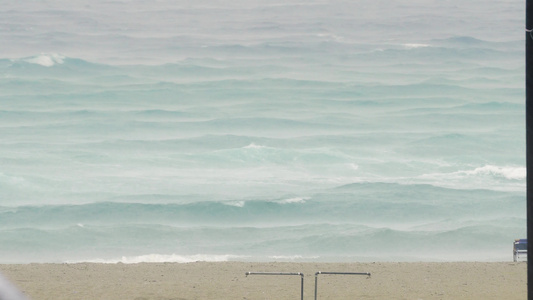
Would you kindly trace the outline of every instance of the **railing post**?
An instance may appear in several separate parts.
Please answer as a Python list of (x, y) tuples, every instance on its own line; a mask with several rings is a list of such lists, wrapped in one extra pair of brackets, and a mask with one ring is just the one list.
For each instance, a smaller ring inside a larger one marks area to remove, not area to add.
[[(525, 81), (526, 102), (525, 100), (526, 122), (526, 168), (527, 172), (526, 179), (526, 198), (527, 226), (528, 254), (533, 252), (533, 0), (526, 0), (525, 53), (525, 68), (526, 72)], [(528, 299), (533, 299), (533, 261), (528, 256), (527, 267)]]
[(281, 272), (246, 272), (245, 274), (246, 276), (251, 275), (297, 275), (301, 276), (301, 300), (305, 299), (304, 298), (304, 274), (300, 272), (295, 273)]
[(371, 273), (365, 272), (366, 273), (354, 272), (320, 272), (320, 271), (315, 273), (315, 298), (313, 299), (317, 300), (317, 295), (318, 279), (318, 275), (320, 274), (324, 274), (343, 275), (365, 275), (369, 277), (371, 276)]

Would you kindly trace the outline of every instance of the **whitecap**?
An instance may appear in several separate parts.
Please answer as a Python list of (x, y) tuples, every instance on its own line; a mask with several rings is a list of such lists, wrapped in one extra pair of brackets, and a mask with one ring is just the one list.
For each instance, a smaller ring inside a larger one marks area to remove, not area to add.
[(526, 168), (517, 166), (516, 167), (506, 166), (485, 165), (485, 166), (473, 168), (469, 170), (460, 170), (448, 173), (434, 173), (424, 174), (418, 177), (424, 183), (450, 188), (469, 189), (489, 189), (503, 191), (523, 191), (525, 187), (526, 172)]
[(63, 64), (64, 62), (65, 57), (58, 54), (41, 54), (41, 55), (25, 59), (23, 60), (29, 63), (37, 64), (42, 66), (49, 67), (53, 66), (56, 64)]
[(510, 180), (521, 180), (526, 179), (527, 172), (525, 167), (504, 167), (492, 165), (484, 165), (486, 166), (476, 168), (472, 170), (461, 170), (450, 173), (439, 173), (425, 174), (420, 177), (422, 178), (431, 179), (442, 178), (446, 178), (450, 179), (453, 178), (458, 179), (467, 177), (472, 176), (491, 176), (503, 178)]
[(309, 201), (310, 197), (295, 197), (293, 198), (285, 199), (278, 202), (278, 203), (283, 204), (300, 203), (305, 203), (308, 199)]
[(256, 143), (252, 143), (250, 144), (247, 146), (246, 146), (242, 148), (249, 149), (256, 149), (267, 148), (264, 146), (254, 144)]
[(320, 33), (315, 35), (318, 37), (323, 38), (330, 38), (332, 40), (339, 42), (341, 42), (345, 40), (345, 38), (341, 36), (329, 33)]
[(244, 206), (246, 202), (244, 201), (229, 201), (228, 202), (224, 202), (222, 203), (229, 206), (240, 207), (244, 207)]
[(511, 180), (521, 180), (525, 179), (527, 175), (527, 171), (526, 167), (502, 167), (491, 165), (485, 165), (485, 166), (477, 168), (471, 171), (465, 171), (464, 173), (468, 175), (491, 175), (505, 178)]
[(427, 44), (411, 43), (406, 43), (408, 44), (403, 44), (404, 47), (408, 49), (423, 48), (429, 47), (431, 46)]

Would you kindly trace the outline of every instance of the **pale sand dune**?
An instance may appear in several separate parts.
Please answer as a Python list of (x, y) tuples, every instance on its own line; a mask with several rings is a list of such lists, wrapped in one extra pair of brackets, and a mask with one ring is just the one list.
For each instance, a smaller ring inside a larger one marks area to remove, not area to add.
[(318, 275), (318, 299), (527, 299), (527, 263), (500, 262), (492, 263), (470, 262), (438, 263), (293, 263), (197, 262), (184, 264), (172, 263), (112, 264), (48, 264), (0, 265), (0, 271), (33, 300), (46, 299), (133, 299), (137, 300), (148, 299), (300, 299), (301, 276), (273, 276), (255, 275), (245, 276), (245, 272), (304, 272), (304, 299), (314, 299), (315, 272), (319, 271), (354, 272), (370, 272), (372, 277), (353, 275)]

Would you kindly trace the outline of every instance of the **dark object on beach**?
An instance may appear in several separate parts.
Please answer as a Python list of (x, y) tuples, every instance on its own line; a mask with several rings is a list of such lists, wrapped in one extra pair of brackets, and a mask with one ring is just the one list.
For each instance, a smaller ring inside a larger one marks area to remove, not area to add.
[(513, 248), (513, 261), (516, 262), (521, 254), (525, 254), (527, 257), (528, 250), (528, 246), (527, 239), (517, 239), (514, 241)]

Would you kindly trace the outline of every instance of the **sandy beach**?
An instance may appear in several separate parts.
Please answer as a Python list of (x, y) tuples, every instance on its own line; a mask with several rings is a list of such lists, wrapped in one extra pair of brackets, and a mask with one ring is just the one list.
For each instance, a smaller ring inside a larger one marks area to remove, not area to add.
[(527, 262), (490, 262), (403, 263), (271, 263), (229, 262), (195, 262), (182, 264), (176, 263), (105, 264), (86, 263), (70, 264), (44, 264), (0, 265), (0, 271), (31, 299), (129, 299), (136, 300), (155, 299), (159, 300), (168, 299), (300, 299), (301, 287), (301, 276), (255, 275), (246, 276), (245, 272), (300, 272), (304, 274), (304, 299), (315, 299), (315, 272), (369, 272), (372, 276), (354, 275), (331, 275), (323, 274), (318, 276), (318, 299), (525, 299), (527, 295)]

